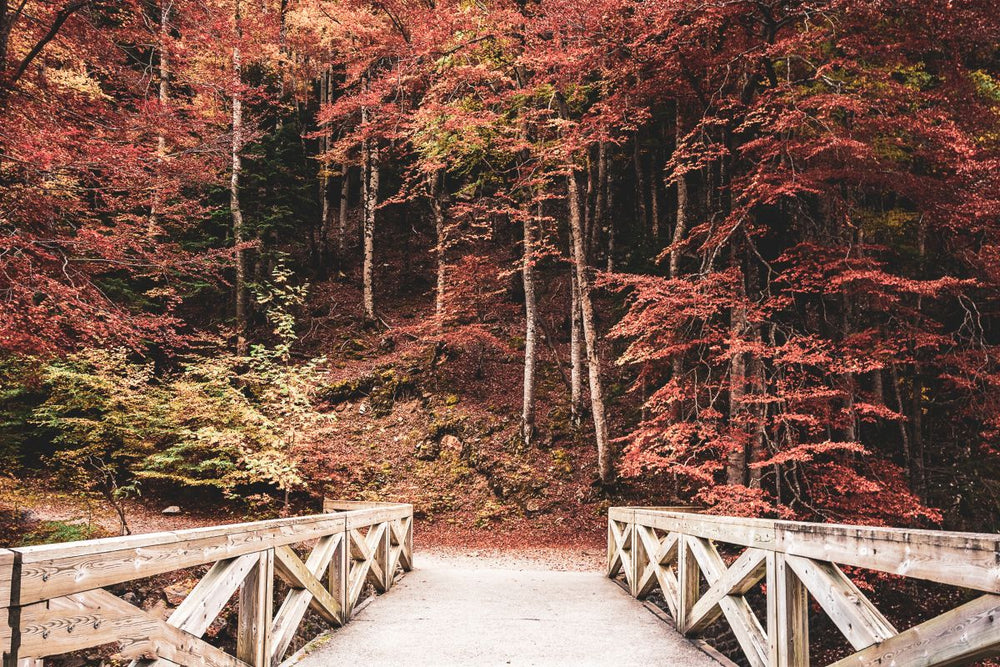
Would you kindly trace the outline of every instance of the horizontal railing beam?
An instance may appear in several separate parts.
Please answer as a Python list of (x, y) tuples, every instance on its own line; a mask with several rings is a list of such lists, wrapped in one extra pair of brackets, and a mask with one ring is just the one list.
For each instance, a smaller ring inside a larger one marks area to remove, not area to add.
[[(634, 596), (642, 596), (658, 584), (680, 632), (695, 636), (721, 615), (726, 618), (748, 662), (761, 667), (807, 667), (810, 663), (808, 644), (808, 596), (812, 596), (857, 652), (836, 663), (836, 667), (905, 663), (917, 667), (937, 667), (1000, 654), (1000, 634), (996, 626), (1000, 608), (1000, 535), (802, 522), (705, 515), (682, 508), (615, 507), (609, 510), (608, 577), (624, 573)], [(899, 633), (840, 567), (844, 565), (985, 592), (980, 598)], [(767, 629), (761, 626), (745, 598), (764, 575), (766, 579)], [(716, 543), (745, 547), (742, 554), (730, 563), (717, 551)], [(710, 584), (707, 591), (698, 589), (702, 576)]]
[(634, 517), (635, 524), (742, 546), (759, 548), (784, 554), (834, 562), (844, 566), (857, 567), (992, 593), (1000, 593), (1000, 536), (988, 534), (800, 522), (718, 516), (644, 508), (611, 508), (609, 518), (625, 521)]
[[(397, 563), (408, 570), (412, 561), (412, 504), (325, 501), (326, 514), (4, 550), (0, 549), (0, 650), (4, 655), (4, 664), (93, 647), (116, 641), (125, 647), (122, 654), (140, 661), (157, 656), (181, 664), (265, 667), (288, 646), (271, 647), (273, 575), (279, 574), (292, 583), (292, 594), (320, 609), (331, 623), (344, 624), (361, 590), (348, 589), (351, 581), (364, 578), (369, 570), (378, 573), (387, 589)], [(168, 621), (161, 620), (103, 590), (108, 586), (206, 564), (215, 565)], [(238, 657), (231, 656), (197, 638), (220, 612), (237, 587), (241, 589)], [(379, 542), (351, 565), (349, 538)], [(288, 546), (318, 540), (311, 556), (303, 563)], [(294, 632), (295, 627), (282, 627), (285, 634)], [(287, 608), (301, 607), (294, 598)]]

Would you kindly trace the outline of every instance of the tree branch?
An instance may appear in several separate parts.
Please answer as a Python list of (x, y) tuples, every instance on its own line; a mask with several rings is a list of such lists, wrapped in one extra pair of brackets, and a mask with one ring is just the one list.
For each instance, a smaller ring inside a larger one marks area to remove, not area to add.
[[(65, 23), (73, 14), (90, 4), (93, 0), (74, 0), (58, 11), (52, 23), (47, 31), (31, 49), (18, 65), (10, 78), (4, 81), (0, 79), (0, 91), (11, 91), (16, 84), (34, 60), (42, 51), (48, 43), (52, 41)], [(3, 8), (6, 9), (6, 0), (0, 0), (3, 4)], [(9, 26), (5, 25), (4, 29), (9, 30)]]

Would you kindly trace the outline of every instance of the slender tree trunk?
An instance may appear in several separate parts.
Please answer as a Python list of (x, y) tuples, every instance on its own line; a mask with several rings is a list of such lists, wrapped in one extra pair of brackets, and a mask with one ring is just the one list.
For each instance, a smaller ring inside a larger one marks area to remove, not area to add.
[[(378, 152), (372, 141), (366, 139), (363, 146), (364, 160), (364, 179), (363, 266), (363, 305), (365, 318), (373, 322), (376, 318), (374, 300), (373, 281), (374, 239), (379, 181)], [(368, 109), (362, 109), (362, 122), (368, 122)]]
[[(170, 25), (173, 0), (162, 0), (160, 10), (159, 45), (159, 90), (158, 99), (160, 107), (159, 113), (163, 114), (169, 101), (169, 92), (170, 70), (169, 53)], [(163, 171), (167, 155), (166, 138), (163, 132), (157, 134), (157, 155), (156, 159), (157, 167), (156, 182), (153, 189), (150, 220), (151, 224), (151, 233), (155, 233), (156, 222), (162, 206), (162, 191)]]
[(919, 373), (918, 366), (914, 363), (912, 378), (912, 424), (913, 436), (912, 440), (913, 470), (913, 486), (919, 498), (926, 503), (927, 495), (922, 420), (923, 383)]
[(580, 291), (575, 269), (571, 269), (571, 331), (570, 346), (571, 368), (570, 382), (571, 388), (571, 415), (573, 426), (577, 428), (582, 424), (583, 410), (583, 336), (580, 305)]
[(435, 223), (436, 241), (435, 247), (437, 263), (437, 268), (435, 302), (435, 314), (438, 330), (443, 329), (445, 314), (446, 272), (446, 257), (445, 218), (443, 206), (443, 187), (444, 175), (443, 171), (430, 177), (431, 183), (431, 191), (430, 202)]
[[(243, 122), (241, 80), (242, 68), (240, 46), (242, 31), (240, 8), (240, 0), (236, 0), (234, 16), (236, 41), (232, 53), (233, 79), (232, 112), (232, 128), (230, 198), (234, 243), (238, 246), (244, 242), (244, 228), (239, 196), (241, 169), (241, 153), (243, 141)], [(247, 350), (248, 300), (246, 285), (246, 259), (244, 249), (238, 248), (236, 255), (236, 276), (235, 283), (237, 348), (238, 354), (245, 354)]]
[(598, 146), (597, 183), (596, 188), (594, 217), (590, 232), (588, 257), (593, 258), (596, 265), (597, 259), (595, 254), (598, 238), (598, 232), (607, 234), (608, 230), (607, 223), (608, 172), (607, 166), (607, 148), (606, 143), (602, 141)]
[(606, 485), (612, 483), (616, 476), (613, 457), (608, 438), (604, 401), (600, 375), (600, 362), (597, 349), (598, 339), (588, 277), (581, 217), (580, 197), (575, 168), (571, 168), (567, 181), (570, 229), (573, 246), (573, 259), (580, 296), (580, 306), (588, 366), (592, 417), (594, 422), (598, 461), (598, 471), (601, 482)]
[[(680, 256), (679, 245), (685, 237), (687, 225), (688, 188), (685, 174), (676, 175), (676, 221), (671, 241), (672, 247), (669, 260), (669, 275), (672, 280), (680, 277)], [(672, 376), (678, 384), (684, 372), (684, 361), (682, 356), (676, 354), (672, 361)], [(679, 100), (676, 109), (675, 151), (683, 135), (683, 127), (682, 114)], [(674, 405), (673, 416), (675, 420), (680, 419), (681, 409), (681, 403), (678, 399)]]
[(634, 139), (633, 156), (633, 166), (635, 178), (635, 190), (637, 219), (642, 236), (645, 237), (650, 227), (649, 222), (646, 196), (647, 186), (639, 133), (637, 132)]
[(350, 167), (346, 163), (342, 165), (341, 176), (341, 185), (339, 203), (338, 232), (338, 260), (341, 265), (345, 262), (345, 257), (346, 233), (350, 188)]
[(660, 221), (659, 194), (659, 180), (655, 176), (657, 172), (655, 159), (654, 158), (653, 171), (654, 176), (650, 179), (651, 226), (650, 229), (650, 234), (655, 257), (659, 253), (660, 249), (659, 243), (660, 239)]
[[(924, 444), (922, 422), (924, 385), (920, 374), (920, 366), (916, 357), (917, 353), (914, 349), (914, 360), (912, 370), (912, 422), (913, 434), (912, 443), (913, 449), (914, 485), (920, 499), (926, 504), (927, 496)], [(920, 271), (920, 277), (923, 277), (926, 259), (927, 227), (927, 222), (925, 218), (921, 217), (918, 229), (918, 247)], [(916, 306), (916, 318), (922, 317), (922, 296), (918, 296)]]
[[(729, 402), (730, 425), (741, 431), (744, 427), (743, 423), (745, 416), (746, 357), (742, 352), (732, 353), (731, 360)], [(731, 485), (741, 485), (745, 483), (746, 460), (746, 451), (743, 444), (729, 453), (727, 457), (727, 483)], [(732, 310), (730, 317), (730, 337), (735, 342), (742, 338), (747, 328), (747, 315), (745, 307), (742, 302), (744, 296), (742, 288), (737, 296), (738, 303)]]
[[(526, 215), (524, 220), (522, 274), (525, 299), (525, 334), (523, 396), (521, 426), (522, 438), (526, 447), (530, 447), (533, 441), (534, 425), (537, 328), (537, 310), (534, 271), (535, 250), (534, 221), (531, 215)], [(541, 203), (539, 203), (539, 217), (541, 217)]]
[(596, 191), (597, 187), (595, 169), (596, 171), (596, 164), (593, 147), (587, 151), (587, 158), (586, 167), (587, 179), (584, 220), (583, 224), (584, 238), (587, 239), (586, 248), (589, 260), (593, 251), (593, 245), (592, 240), (595, 217)]
[[(330, 165), (325, 158), (320, 161), (321, 176), (320, 181), (320, 197), (321, 205), (320, 236), (318, 248), (319, 267), (325, 271), (327, 267), (329, 256), (329, 240), (332, 224), (332, 212), (330, 190)], [(330, 68), (326, 68), (321, 74), (320, 83), (320, 100), (321, 106), (330, 102), (331, 73)], [(329, 128), (325, 128), (323, 134), (319, 140), (319, 153), (324, 154), (329, 150), (331, 137)]]
[(890, 373), (897, 410), (900, 416), (899, 425), (900, 435), (903, 451), (904, 463), (911, 490), (915, 489), (915, 477), (912, 458), (911, 443), (905, 420), (906, 413), (903, 402), (900, 387), (900, 379), (896, 364), (894, 363), (890, 365)]

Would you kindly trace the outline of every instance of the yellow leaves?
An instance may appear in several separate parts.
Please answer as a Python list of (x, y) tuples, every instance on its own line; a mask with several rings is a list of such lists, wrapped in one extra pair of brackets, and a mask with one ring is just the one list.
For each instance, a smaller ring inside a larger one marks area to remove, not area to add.
[(80, 61), (75, 67), (60, 67), (56, 68), (50, 67), (45, 67), (45, 77), (51, 83), (66, 89), (83, 95), (93, 100), (101, 99), (111, 101), (110, 97), (104, 93), (97, 81), (90, 77)]

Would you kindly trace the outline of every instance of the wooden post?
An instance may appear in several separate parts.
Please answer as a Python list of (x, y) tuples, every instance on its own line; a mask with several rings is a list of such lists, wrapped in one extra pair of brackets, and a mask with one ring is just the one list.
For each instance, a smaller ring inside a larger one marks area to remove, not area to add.
[(769, 666), (774, 667), (809, 667), (808, 614), (808, 595), (805, 587), (787, 564), (784, 553), (769, 552), (766, 561), (767, 601), (767, 631), (769, 647)]
[(274, 565), (274, 549), (268, 549), (259, 553), (259, 561), (247, 576), (240, 588), (236, 656), (253, 667), (270, 667), (271, 659), (270, 637), (272, 620)]
[(3, 667), (12, 667), (18, 664), (18, 650), (20, 642), (20, 611), (19, 607), (20, 575), (20, 554), (6, 549), (0, 551), (0, 650), (3, 656)]
[(338, 604), (340, 611), (340, 622), (343, 626), (350, 620), (353, 609), (348, 591), (350, 566), (351, 560), (349, 544), (350, 534), (345, 528), (340, 542), (336, 548), (328, 568), (328, 589)]
[(609, 578), (613, 578), (616, 573), (613, 565), (616, 559), (617, 549), (612, 528), (613, 520), (609, 512), (607, 527), (607, 547), (606, 570), (606, 574)]
[(628, 579), (630, 594), (634, 597), (639, 597), (639, 579), (644, 569), (645, 563), (648, 559), (645, 550), (642, 546), (634, 515), (629, 525), (628, 533), (628, 537), (631, 547), (631, 555)]
[(690, 623), (690, 616), (693, 608), (700, 596), (700, 569), (689, 546), (690, 537), (681, 533), (678, 537), (678, 558), (677, 562), (678, 576), (678, 616), (675, 620), (679, 631), (685, 632)]
[(383, 533), (375, 549), (375, 559), (381, 568), (382, 574), (381, 578), (376, 584), (376, 588), (380, 593), (384, 593), (390, 589), (393, 582), (393, 577), (391, 553), (391, 530), (390, 521), (386, 520), (382, 525), (383, 529)]
[(403, 548), (406, 557), (403, 564), (404, 571), (410, 571), (413, 566), (413, 525), (414, 523), (412, 515), (407, 520), (406, 536), (404, 541)]

